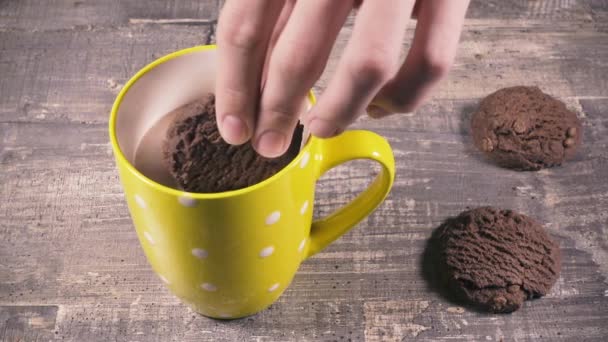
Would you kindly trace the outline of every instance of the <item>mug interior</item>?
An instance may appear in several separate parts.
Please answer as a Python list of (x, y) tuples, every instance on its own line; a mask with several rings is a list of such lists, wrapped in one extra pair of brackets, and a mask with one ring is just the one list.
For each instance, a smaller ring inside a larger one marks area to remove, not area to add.
[[(173, 181), (162, 162), (162, 144), (168, 127), (171, 121), (167, 114), (179, 107), (214, 91), (216, 74), (217, 56), (216, 49), (212, 45), (193, 49), (184, 53), (176, 53), (170, 58), (150, 68), (134, 82), (128, 85), (116, 114), (115, 132), (118, 145), (127, 161), (148, 178), (161, 184), (175, 188)], [(299, 117), (311, 106), (311, 98), (302, 103)], [(308, 139), (309, 135), (305, 128), (301, 148)], [(145, 135), (145, 145), (140, 147)], [(149, 130), (151, 134), (147, 136)]]

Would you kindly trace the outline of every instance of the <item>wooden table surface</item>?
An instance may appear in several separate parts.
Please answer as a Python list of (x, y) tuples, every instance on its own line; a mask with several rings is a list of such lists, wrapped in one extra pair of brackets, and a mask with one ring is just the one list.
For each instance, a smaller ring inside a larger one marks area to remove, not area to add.
[[(220, 1), (166, 0), (0, 0), (0, 341), (306, 341), (319, 340), (356, 341), (461, 341), (607, 341), (608, 333), (608, 0), (525, 1), (481, 0), (472, 2), (454, 69), (430, 102), (415, 114), (399, 115), (383, 120), (360, 119), (354, 127), (373, 130), (389, 138), (398, 163), (394, 190), (383, 205), (348, 234), (302, 265), (291, 286), (274, 306), (252, 317), (234, 321), (216, 321), (195, 314), (169, 293), (148, 265), (132, 227), (108, 141), (107, 124), (110, 107), (120, 88), (135, 71), (154, 59), (175, 50), (214, 41)], [(488, 204), (517, 210), (541, 220), (560, 243), (563, 253), (562, 275), (548, 297), (525, 304), (521, 310), (509, 315), (482, 314), (456, 305), (434, 292), (422, 275), (422, 258), (429, 235), (444, 219), (468, 208)], [(485, 161), (471, 143), (468, 120), (480, 98), (501, 87), (524, 84), (537, 86), (563, 100), (584, 119), (584, 144), (576, 159), (558, 168), (536, 172), (514, 172), (498, 168)], [(327, 173), (317, 191), (316, 216), (325, 215), (360, 191), (374, 175), (368, 163), (356, 162)], [(321, 94), (350, 33), (353, 21), (348, 19), (326, 71), (314, 90)]]

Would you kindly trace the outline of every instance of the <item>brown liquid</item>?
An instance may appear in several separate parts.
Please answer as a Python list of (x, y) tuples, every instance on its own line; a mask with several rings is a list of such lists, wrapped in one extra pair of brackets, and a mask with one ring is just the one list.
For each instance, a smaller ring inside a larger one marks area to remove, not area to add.
[(146, 132), (136, 149), (134, 167), (144, 175), (154, 181), (163, 185), (174, 188), (178, 188), (176, 183), (163, 162), (162, 153), (162, 145), (165, 138), (167, 129), (172, 122), (174, 115), (165, 115)]

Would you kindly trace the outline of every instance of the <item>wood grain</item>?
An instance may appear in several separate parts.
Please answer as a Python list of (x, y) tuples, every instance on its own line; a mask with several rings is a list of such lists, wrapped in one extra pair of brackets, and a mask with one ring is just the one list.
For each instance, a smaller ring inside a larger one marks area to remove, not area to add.
[[(324, 251), (303, 263), (290, 288), (270, 309), (247, 319), (225, 322), (204, 318), (192, 312), (171, 295), (150, 269), (133, 231), (107, 138), (108, 111), (120, 87), (137, 70), (159, 56), (178, 49), (213, 41), (219, 1), (80, 1), (27, 1), (0, 1), (0, 273), (0, 341), (236, 341), (454, 341), (604, 341), (608, 333), (608, 88), (608, 32), (604, 21), (608, 8), (605, 0), (519, 1), (473, 1), (456, 63), (450, 76), (439, 88), (434, 98), (415, 114), (398, 115), (382, 120), (360, 119), (353, 127), (375, 130), (389, 139), (397, 160), (397, 178), (392, 193), (378, 210)], [(465, 308), (435, 292), (422, 275), (427, 238), (444, 219), (467, 208), (488, 204), (517, 210), (539, 219), (559, 242), (563, 253), (563, 273), (547, 298), (526, 303), (520, 311), (510, 315), (487, 315)], [(566, 102), (584, 121), (584, 144), (575, 159), (557, 168), (533, 173), (511, 172), (489, 164), (470, 142), (468, 121), (480, 98), (498, 88), (516, 84), (535, 84)], [(377, 168), (360, 160), (332, 170), (323, 177), (317, 190), (315, 217), (323, 216), (346, 203), (369, 183)], [(343, 30), (326, 71), (315, 89), (322, 93), (352, 29), (352, 16)]]
[(148, 0), (144, 1), (130, 0), (49, 0), (45, 1), (35, 0), (26, 0), (8, 1), (0, 1), (0, 30), (38, 31), (59, 30), (70, 30), (82, 28), (102, 26), (121, 26), (130, 23), (153, 23), (178, 24), (183, 24), (185, 19), (190, 19), (189, 26), (205, 24), (216, 21), (219, 6), (219, 2), (215, 0), (208, 1)]
[[(539, 85), (548, 92), (561, 98), (578, 96), (591, 97), (606, 97), (607, 81), (603, 76), (608, 74), (608, 67), (604, 61), (608, 48), (608, 34), (598, 32), (593, 22), (576, 22), (533, 19), (510, 20), (482, 19), (470, 19), (465, 22), (458, 54), (447, 81), (442, 83), (434, 95), (434, 99), (478, 99), (499, 88), (524, 83), (531, 85)], [(350, 18), (349, 23), (341, 32), (325, 72), (315, 88), (319, 93), (325, 88), (339, 61), (340, 56), (350, 36), (354, 18)], [(404, 56), (409, 48), (410, 39), (406, 39), (403, 46)], [(415, 22), (407, 33), (407, 37), (413, 37)]]
[(182, 25), (130, 25), (124, 27), (92, 28), (63, 31), (37, 32), (24, 32), (14, 31), (0, 32), (0, 72), (3, 76), (0, 80), (0, 121), (53, 122), (67, 122), (71, 121), (97, 123), (107, 122), (112, 102), (123, 85), (136, 71), (157, 58), (179, 49), (204, 44), (209, 41), (211, 28), (206, 26), (191, 27)]
[[(72, 31), (32, 32), (0, 32), (0, 73), (5, 76), (0, 79), (0, 121), (82, 121), (98, 123), (107, 121), (107, 112), (115, 96), (130, 76), (147, 63), (167, 53), (214, 40), (213, 26), (163, 25), (147, 24), (113, 28), (97, 28)], [(583, 23), (581, 28), (566, 22), (471, 20), (466, 25), (457, 60), (447, 81), (440, 86), (433, 97), (438, 100), (466, 100), (477, 99), (500, 87), (521, 84), (523, 78), (527, 84), (542, 86), (545, 91), (561, 98), (594, 98), (606, 96), (608, 67), (602, 57), (608, 55), (608, 44), (599, 44), (608, 40), (608, 34), (594, 32), (593, 25)], [(342, 49), (349, 35), (349, 26), (342, 32), (326, 71), (315, 88), (316, 93), (321, 93), (336, 66)], [(23, 52), (22, 46), (30, 46)]]
[(0, 322), (3, 322), (0, 331), (0, 340), (9, 342), (16, 341), (34, 341), (51, 340), (54, 336), (53, 331), (56, 322), (57, 306), (0, 306)]

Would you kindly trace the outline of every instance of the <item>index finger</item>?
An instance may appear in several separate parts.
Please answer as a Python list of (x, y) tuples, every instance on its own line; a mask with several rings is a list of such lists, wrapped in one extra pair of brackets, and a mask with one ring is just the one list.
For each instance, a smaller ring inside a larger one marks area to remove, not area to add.
[(246, 142), (252, 136), (260, 88), (260, 82), (266, 50), (273, 28), (281, 11), (284, 1), (280, 0), (259, 0), (237, 1), (227, 1), (220, 15), (217, 31), (218, 59), (217, 75), (215, 91), (216, 95), (216, 112), (219, 131), (223, 138), (229, 143), (238, 145)]
[(351, 38), (341, 58), (335, 74), (317, 103), (310, 111), (306, 120), (311, 133), (317, 137), (326, 138), (336, 135), (354, 121), (359, 114), (363, 112), (373, 97), (393, 74), (397, 69), (402, 44), (405, 34), (407, 24), (414, 5), (414, 0), (385, 0), (381, 1), (363, 1), (357, 15)]

